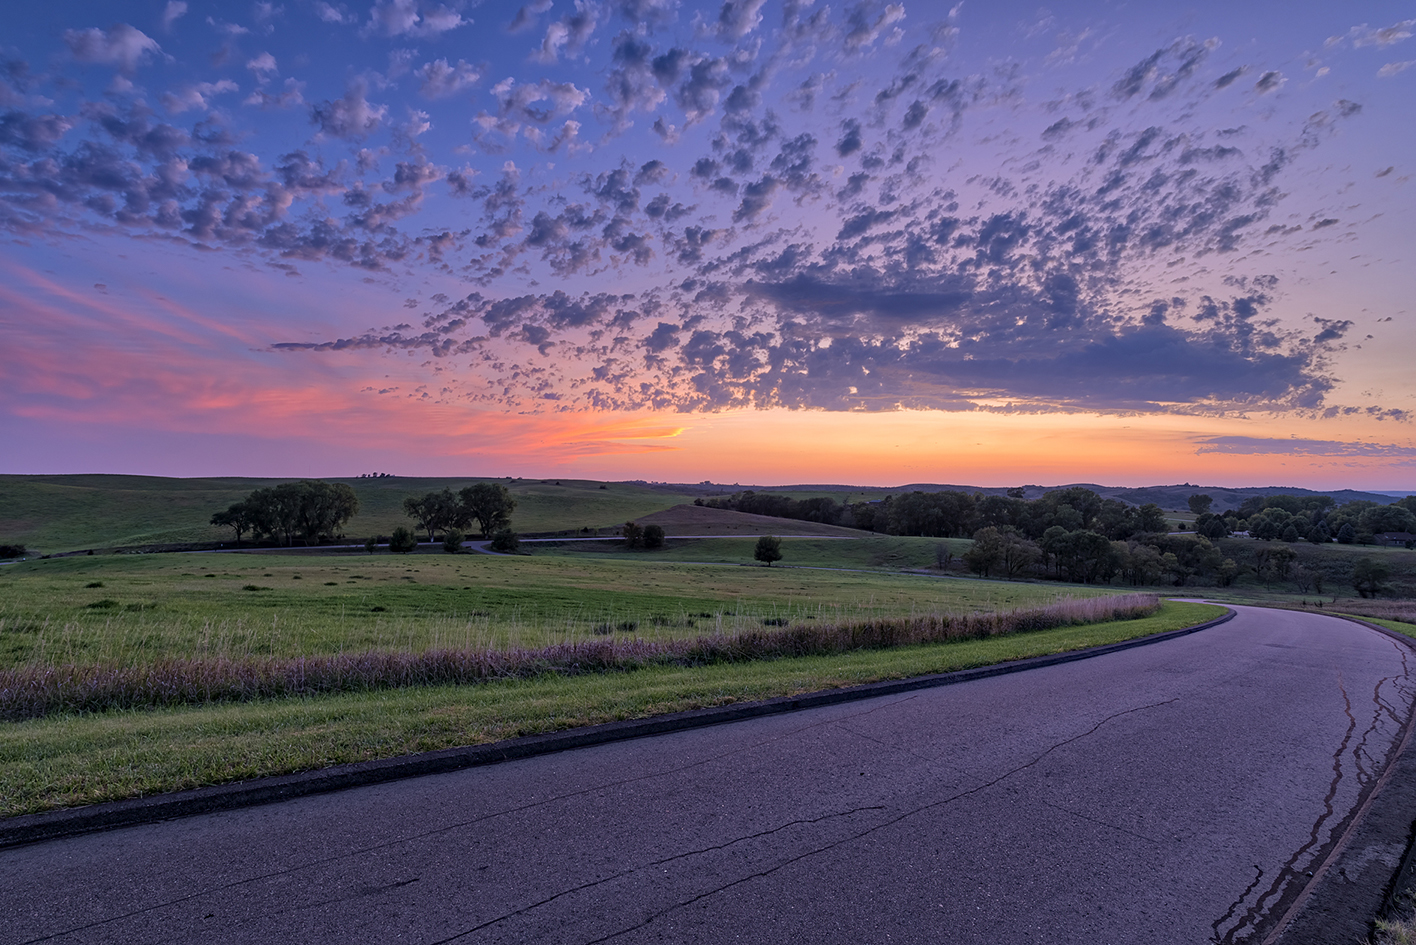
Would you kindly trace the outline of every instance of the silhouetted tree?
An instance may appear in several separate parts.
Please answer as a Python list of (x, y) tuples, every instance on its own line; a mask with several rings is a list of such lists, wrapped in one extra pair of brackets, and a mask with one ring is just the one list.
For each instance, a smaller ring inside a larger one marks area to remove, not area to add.
[(754, 559), (763, 562), (769, 567), (775, 562), (782, 559), (781, 547), (781, 539), (774, 536), (760, 536), (754, 551)]

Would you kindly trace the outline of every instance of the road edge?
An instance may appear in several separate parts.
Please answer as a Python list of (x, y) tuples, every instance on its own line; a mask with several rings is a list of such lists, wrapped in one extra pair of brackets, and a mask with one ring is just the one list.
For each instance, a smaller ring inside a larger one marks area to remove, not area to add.
[(466, 746), (336, 766), (305, 772), (15, 817), (0, 822), (0, 849), (51, 841), (92, 833), (223, 811), (257, 806), (303, 797), (622, 741), (1000, 676), (1091, 658), (1181, 637), (1223, 624), (1237, 616), (1235, 609), (1226, 606), (1226, 614), (1201, 624), (1105, 645), (952, 672), (878, 682), (758, 701), (732, 704), (521, 737), (475, 746)]
[[(1371, 933), (1374, 922), (1388, 910), (1400, 879), (1416, 868), (1416, 849), (1413, 845), (1413, 827), (1416, 823), (1416, 752), (1408, 751), (1416, 731), (1416, 699), (1404, 722), (1402, 735), (1361, 804), (1357, 807), (1337, 843), (1261, 942), (1265, 945), (1358, 945)], [(1416, 639), (1354, 616), (1325, 614), (1364, 626), (1389, 638), (1416, 654)], [(1402, 851), (1394, 870), (1382, 853), (1399, 843)]]

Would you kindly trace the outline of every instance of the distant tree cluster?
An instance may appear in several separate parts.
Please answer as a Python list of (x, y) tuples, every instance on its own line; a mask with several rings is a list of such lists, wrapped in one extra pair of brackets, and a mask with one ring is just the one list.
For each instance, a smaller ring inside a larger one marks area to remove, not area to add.
[(247, 532), (256, 540), (265, 539), (281, 545), (292, 545), (298, 540), (311, 544), (342, 537), (343, 526), (357, 513), (359, 505), (356, 495), (347, 484), (313, 480), (303, 480), (255, 490), (247, 498), (211, 516), (210, 524), (220, 527), (232, 527), (238, 544)]
[(358, 478), (362, 479), (369, 478), (393, 478), (394, 474), (378, 472), (370, 473), (359, 474)]
[(635, 522), (628, 520), (621, 529), (621, 533), (625, 540), (627, 547), (651, 550), (662, 548), (665, 542), (666, 537), (664, 529), (656, 524), (642, 526)]
[(695, 500), (695, 505), (769, 516), (830, 524), (838, 524), (846, 513), (846, 508), (829, 497), (822, 497), (800, 500), (779, 494), (759, 493), (752, 490), (745, 490), (726, 497), (715, 497)]
[[(1250, 537), (1266, 541), (1326, 543), (1333, 540), (1343, 544), (1372, 544), (1378, 534), (1416, 534), (1416, 496), (1409, 496), (1387, 505), (1367, 500), (1357, 500), (1339, 506), (1328, 496), (1271, 495), (1251, 497), (1237, 509), (1225, 512), (1223, 518), (1229, 528), (1224, 533), (1246, 531)], [(1196, 524), (1201, 531), (1205, 526), (1201, 515)], [(1221, 516), (1211, 516), (1210, 528), (1220, 527), (1212, 522)]]
[(435, 541), (437, 532), (462, 531), (475, 523), (483, 539), (493, 537), (497, 532), (509, 529), (511, 514), (517, 505), (504, 484), (484, 482), (461, 489), (457, 494), (448, 489), (405, 498), (403, 505), (404, 511), (427, 533), (429, 542)]
[(0, 544), (0, 559), (8, 559), (24, 557), (27, 553), (26, 547), (22, 544)]

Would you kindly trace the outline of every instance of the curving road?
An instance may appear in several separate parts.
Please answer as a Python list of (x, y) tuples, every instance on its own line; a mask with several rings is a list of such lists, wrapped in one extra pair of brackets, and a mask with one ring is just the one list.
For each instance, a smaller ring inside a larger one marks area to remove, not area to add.
[(1359, 625), (1313, 615), (1239, 608), (1237, 619), (1197, 634), (1108, 656), (957, 685), (586, 749), (268, 806), (0, 851), (0, 942), (224, 942), (698, 943), (1258, 943), (1293, 900), (1384, 763), (1413, 703), (1407, 648)]

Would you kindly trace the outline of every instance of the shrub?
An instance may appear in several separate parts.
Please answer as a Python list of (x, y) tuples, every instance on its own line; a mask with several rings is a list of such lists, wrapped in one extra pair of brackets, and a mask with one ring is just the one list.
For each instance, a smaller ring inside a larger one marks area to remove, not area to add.
[(363, 545), (367, 553), (374, 554), (379, 544), (379, 536), (370, 536)]
[(501, 553), (516, 553), (519, 549), (520, 541), (517, 533), (508, 528), (498, 529), (493, 535), (490, 544), (490, 550)]
[(393, 530), (389, 540), (390, 551), (394, 553), (405, 554), (412, 552), (417, 546), (417, 539), (415, 533), (405, 526), (399, 526)]
[(23, 557), (27, 554), (27, 550), (23, 544), (0, 544), (0, 559), (18, 558)]
[(462, 545), (465, 538), (464, 533), (459, 529), (454, 527), (446, 530), (442, 544), (445, 552), (453, 554), (459, 553), (462, 549)]
[(655, 549), (662, 548), (665, 542), (665, 533), (663, 528), (656, 524), (651, 524), (644, 527), (643, 531), (642, 540), (644, 548), (649, 549)]

